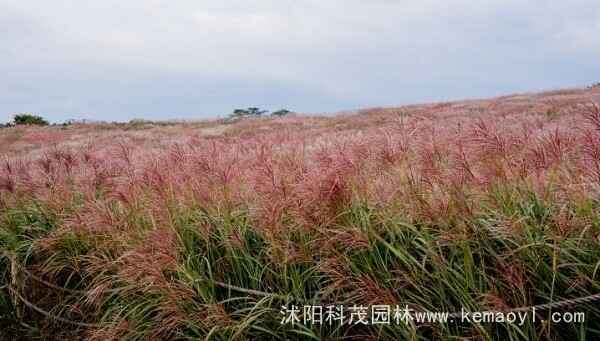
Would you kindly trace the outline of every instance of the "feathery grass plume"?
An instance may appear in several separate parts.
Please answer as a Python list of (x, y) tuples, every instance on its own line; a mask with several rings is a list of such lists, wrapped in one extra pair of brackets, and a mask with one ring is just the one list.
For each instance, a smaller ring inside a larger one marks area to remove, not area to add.
[(600, 106), (596, 103), (590, 103), (581, 106), (582, 114), (585, 120), (597, 130), (600, 130)]

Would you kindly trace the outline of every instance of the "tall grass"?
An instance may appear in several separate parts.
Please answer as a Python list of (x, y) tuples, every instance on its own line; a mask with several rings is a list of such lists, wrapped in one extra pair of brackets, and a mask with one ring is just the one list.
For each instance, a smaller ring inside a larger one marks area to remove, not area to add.
[(408, 306), (417, 311), (503, 310), (555, 302), (599, 293), (600, 245), (599, 177), (600, 114), (595, 105), (580, 106), (570, 100), (551, 102), (558, 115), (548, 119), (542, 102), (532, 104), (539, 114), (517, 101), (490, 105), (479, 111), (481, 103), (412, 107), (398, 113), (376, 110), (352, 116), (317, 119), (297, 117), (244, 121), (231, 124), (221, 136), (203, 136), (202, 129), (181, 125), (182, 132), (103, 130), (97, 138), (105, 143), (88, 145), (85, 135), (73, 133), (68, 141), (21, 156), (7, 156), (0, 166), (0, 284), (0, 334), (7, 339), (298, 339), (562, 339), (593, 340), (600, 332), (600, 306), (592, 300), (566, 308), (587, 313), (584, 323), (552, 323), (549, 310), (538, 311), (539, 319), (522, 324), (449, 322), (378, 325), (282, 324), (282, 305), (375, 305)]

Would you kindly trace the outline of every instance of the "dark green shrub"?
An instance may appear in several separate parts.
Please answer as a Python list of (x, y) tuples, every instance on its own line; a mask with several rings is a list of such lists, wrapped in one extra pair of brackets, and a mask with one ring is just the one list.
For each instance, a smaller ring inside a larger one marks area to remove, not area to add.
[(281, 109), (276, 111), (275, 111), (270, 114), (273, 116), (285, 116), (291, 113), (293, 113), (289, 110), (285, 109)]
[(17, 125), (49, 125), (48, 121), (43, 118), (43, 117), (30, 114), (22, 113), (23, 114), (18, 114), (14, 116), (14, 124)]

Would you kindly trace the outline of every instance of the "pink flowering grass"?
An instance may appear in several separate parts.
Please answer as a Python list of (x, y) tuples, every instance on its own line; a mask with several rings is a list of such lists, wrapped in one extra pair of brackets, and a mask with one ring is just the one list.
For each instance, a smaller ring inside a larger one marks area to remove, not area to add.
[[(598, 336), (598, 303), (584, 303), (574, 308), (587, 312), (588, 320), (582, 324), (527, 323), (523, 325), (458, 323), (353, 326), (281, 325), (281, 305), (373, 304), (408, 305), (418, 311), (480, 311), (528, 306), (599, 293), (598, 266), (600, 262), (600, 110), (599, 88), (508, 96), (495, 99), (368, 109), (351, 114), (328, 117), (296, 116), (225, 121), (159, 124), (146, 121), (128, 125), (95, 124), (37, 128), (8, 128), (0, 130), (0, 248), (4, 253), (1, 281), (50, 314), (88, 325), (74, 326), (39, 313), (15, 298), (15, 292), (4, 288), (0, 302), (1, 328), (7, 337), (28, 335), (49, 338), (133, 339), (183, 339), (205, 337), (220, 339), (340, 339), (444, 339), (455, 337), (482, 339), (526, 338), (549, 339), (592, 339)], [(15, 270), (17, 264), (56, 287), (50, 287)]]

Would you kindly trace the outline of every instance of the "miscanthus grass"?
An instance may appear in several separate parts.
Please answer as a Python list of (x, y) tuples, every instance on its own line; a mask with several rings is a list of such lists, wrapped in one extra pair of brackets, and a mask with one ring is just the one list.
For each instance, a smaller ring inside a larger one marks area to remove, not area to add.
[[(578, 102), (567, 93), (556, 93), (552, 108), (557, 115), (546, 115), (546, 102), (540, 101), (430, 105), (394, 112), (375, 110), (352, 116), (317, 119), (297, 117), (241, 121), (224, 128), (221, 136), (204, 136), (202, 128), (181, 124), (182, 133), (163, 126), (140, 131), (106, 128), (74, 127), (70, 140), (21, 155), (6, 155), (0, 167), (0, 336), (5, 339), (182, 340), (190, 339), (231, 340), (283, 339), (296, 340), (375, 339), (592, 340), (600, 336), (600, 302), (584, 300), (576, 304), (541, 310), (521, 323), (481, 323), (470, 321), (374, 324), (282, 323), (282, 308), (327, 305), (408, 307), (418, 312), (502, 311), (576, 299), (600, 293), (600, 150), (600, 113), (597, 106)], [(584, 322), (552, 322), (552, 312), (585, 312)], [(90, 144), (82, 137), (92, 134), (102, 144)], [(49, 128), (35, 134), (53, 134)]]

